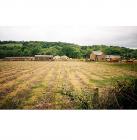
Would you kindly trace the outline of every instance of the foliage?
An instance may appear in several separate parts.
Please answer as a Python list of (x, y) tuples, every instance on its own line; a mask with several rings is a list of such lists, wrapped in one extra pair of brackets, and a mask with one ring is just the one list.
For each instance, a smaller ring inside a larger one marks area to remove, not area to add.
[(100, 50), (109, 55), (111, 54), (120, 55), (124, 58), (127, 59), (133, 58), (137, 58), (137, 50), (135, 50), (127, 48), (115, 46), (98, 45), (86, 46), (81, 46), (74, 44), (59, 42), (53, 42), (35, 41), (0, 41), (0, 58), (2, 58), (12, 56), (33, 56), (37, 54), (41, 54), (54, 55), (67, 55), (68, 57), (75, 58), (88, 58), (90, 54), (93, 50)]
[(99, 109), (136, 109), (137, 107), (137, 79), (132, 77), (126, 77), (122, 79), (116, 81), (112, 88), (111, 88), (104, 94), (99, 98)]

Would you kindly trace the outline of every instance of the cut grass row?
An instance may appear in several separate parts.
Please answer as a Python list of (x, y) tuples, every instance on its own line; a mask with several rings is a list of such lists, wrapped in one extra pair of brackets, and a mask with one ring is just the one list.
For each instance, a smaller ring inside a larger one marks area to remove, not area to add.
[[(18, 62), (10, 63), (10, 66), (16, 67), (15, 70), (16, 73), (12, 75), (12, 74), (4, 78), (4, 77), (0, 79), (1, 83), (0, 92), (0, 108), (7, 109), (87, 109), (96, 108), (95, 104), (97, 98), (94, 95), (94, 89), (99, 88), (99, 91), (103, 92), (102, 88), (108, 88), (112, 85), (113, 81), (117, 81), (121, 80), (123, 76), (131, 77), (132, 76), (136, 77), (137, 73), (136, 72), (132, 72), (127, 69), (116, 67), (109, 64), (101, 63), (97, 63), (75, 62)], [(9, 68), (7, 69), (5, 74), (10, 74)], [(4, 73), (4, 68), (3, 71)]]
[[(1, 108), (14, 108), (15, 106), (15, 104), (12, 105), (14, 106), (11, 105), (13, 101), (15, 103), (15, 99), (19, 101), (23, 99), (24, 98), (26, 97), (24, 96), (28, 96), (27, 91), (30, 91), (31, 87), (37, 83), (37, 81), (38, 83), (41, 77), (42, 79), (45, 74), (45, 69), (46, 71), (45, 67), (41, 67), (39, 68), (33, 72), (20, 76), (20, 77), (13, 81), (8, 82), (8, 83), (4, 85), (6, 86), (2, 86), (2, 88), (0, 90), (1, 96), (1, 100), (0, 104)], [(18, 103), (16, 103), (16, 106), (20, 104)]]

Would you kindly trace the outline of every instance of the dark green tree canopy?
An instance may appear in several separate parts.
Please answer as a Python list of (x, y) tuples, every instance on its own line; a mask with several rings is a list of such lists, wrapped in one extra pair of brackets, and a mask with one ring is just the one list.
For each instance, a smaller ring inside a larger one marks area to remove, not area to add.
[(129, 58), (137, 58), (137, 50), (127, 48), (116, 46), (97, 45), (87, 46), (82, 46), (74, 44), (61, 42), (53, 42), (35, 41), (0, 41), (0, 58), (8, 57), (13, 56), (33, 56), (37, 54), (41, 54), (54, 55), (65, 55), (72, 58), (88, 58), (90, 54), (93, 50), (99, 50), (103, 51), (106, 55), (114, 54), (116, 55), (120, 55), (124, 58), (128, 59)]

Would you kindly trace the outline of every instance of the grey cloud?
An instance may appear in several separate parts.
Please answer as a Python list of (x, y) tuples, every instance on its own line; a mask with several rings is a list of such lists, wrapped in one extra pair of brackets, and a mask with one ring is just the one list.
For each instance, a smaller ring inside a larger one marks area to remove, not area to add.
[(137, 48), (137, 26), (110, 26), (100, 27), (78, 26), (52, 26), (43, 27), (0, 27), (0, 40), (29, 40), (58, 41), (68, 42), (84, 45), (102, 44), (111, 45), (117, 45), (125, 47), (136, 48)]

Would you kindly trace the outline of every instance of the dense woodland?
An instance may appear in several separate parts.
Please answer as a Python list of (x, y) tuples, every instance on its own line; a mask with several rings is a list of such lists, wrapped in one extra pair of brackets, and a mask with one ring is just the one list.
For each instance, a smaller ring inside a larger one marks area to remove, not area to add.
[(115, 55), (121, 55), (123, 58), (128, 59), (133, 58), (137, 58), (137, 48), (136, 50), (122, 47), (116, 46), (97, 45), (87, 46), (82, 46), (74, 44), (59, 42), (52, 42), (34, 41), (0, 41), (0, 58), (15, 56), (33, 56), (37, 54), (41, 54), (54, 55), (67, 55), (68, 57), (75, 58), (88, 58), (90, 53), (94, 50), (99, 50), (103, 51), (106, 55), (114, 54)]

